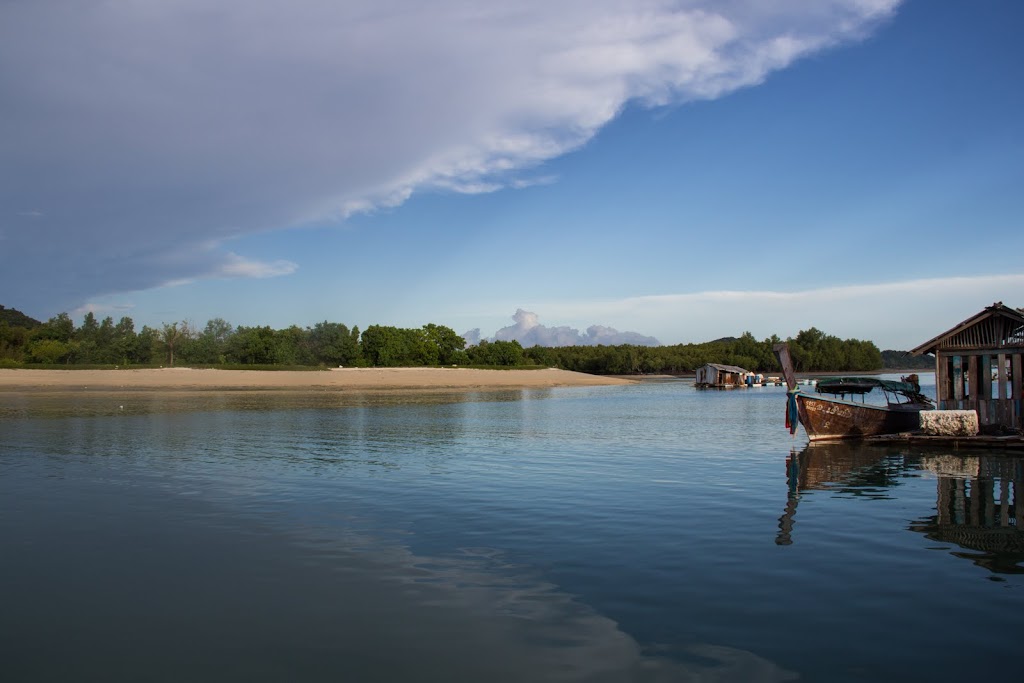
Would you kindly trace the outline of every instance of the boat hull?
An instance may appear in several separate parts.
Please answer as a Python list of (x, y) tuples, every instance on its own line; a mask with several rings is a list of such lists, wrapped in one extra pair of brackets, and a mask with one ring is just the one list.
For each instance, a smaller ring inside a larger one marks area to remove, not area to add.
[(810, 441), (853, 439), (885, 434), (893, 434), (919, 429), (919, 412), (925, 407), (912, 404), (900, 406), (880, 406), (798, 393), (796, 398), (799, 417)]

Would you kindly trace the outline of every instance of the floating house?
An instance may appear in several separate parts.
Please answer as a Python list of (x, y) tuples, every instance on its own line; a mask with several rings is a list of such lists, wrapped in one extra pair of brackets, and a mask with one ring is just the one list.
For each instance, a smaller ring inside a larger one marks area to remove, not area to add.
[(998, 302), (912, 350), (912, 355), (933, 354), (936, 360), (936, 407), (941, 410), (976, 410), (982, 431), (1017, 430), (1024, 428), (1022, 421), (1022, 360), (1024, 356), (1024, 313)]
[(737, 366), (708, 363), (696, 370), (695, 386), (702, 388), (720, 388), (743, 387), (748, 371)]

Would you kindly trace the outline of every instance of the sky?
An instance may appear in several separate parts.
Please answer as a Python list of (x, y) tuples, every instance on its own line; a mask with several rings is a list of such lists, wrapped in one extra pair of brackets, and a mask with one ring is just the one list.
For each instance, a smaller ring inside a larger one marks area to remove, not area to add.
[(742, 334), (791, 336), (812, 326), (840, 337), (872, 340), (882, 348), (911, 349), (996, 301), (1024, 307), (1024, 40), (1024, 4), (1013, 0), (590, 0), (478, 2), (466, 0), (292, 0), (175, 0), (2, 0), (0, 4), (0, 303), (42, 320), (61, 312), (132, 317), (137, 325), (223, 318), (236, 325), (307, 326), (326, 320), (360, 326), (444, 324), (473, 338), (512, 338), (541, 343), (688, 343)]

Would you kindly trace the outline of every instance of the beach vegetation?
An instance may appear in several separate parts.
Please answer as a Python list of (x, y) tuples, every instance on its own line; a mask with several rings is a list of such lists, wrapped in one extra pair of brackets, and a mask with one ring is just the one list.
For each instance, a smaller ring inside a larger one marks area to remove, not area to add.
[(358, 364), (361, 359), (361, 352), (359, 344), (358, 328), (349, 329), (345, 324), (325, 321), (315, 324), (308, 334), (309, 351), (316, 362), (331, 366), (353, 366)]
[[(32, 327), (10, 324), (8, 316), (0, 320), (0, 360), (42, 367), (138, 367), (163, 365), (232, 368), (417, 367), (442, 366), (505, 368), (553, 367), (593, 374), (689, 374), (706, 363), (719, 363), (767, 373), (780, 371), (772, 347), (782, 339), (775, 335), (759, 340), (750, 332), (706, 342), (652, 347), (628, 344), (525, 348), (515, 340), (485, 340), (471, 346), (450, 327), (431, 322), (417, 329), (374, 324), (362, 331), (357, 327), (325, 320), (309, 327), (234, 326), (223, 318), (214, 318), (201, 327), (187, 320), (164, 323), (158, 328), (143, 327), (138, 333), (131, 317), (99, 319), (88, 311), (78, 327), (65, 312)], [(891, 367), (931, 367), (930, 358), (911, 366), (905, 351), (880, 352), (874, 342), (856, 339), (841, 339), (812, 326), (787, 340), (797, 372), (865, 372)]]
[(68, 361), (73, 355), (74, 348), (70, 343), (66, 343), (56, 339), (39, 339), (32, 342), (28, 348), (28, 354), (30, 361), (47, 365), (51, 365)]
[(376, 325), (369, 326), (361, 333), (360, 342), (362, 360), (366, 365), (380, 367), (413, 366), (429, 366), (457, 364), (467, 360), (464, 350), (466, 343), (464, 338), (456, 334), (451, 328), (434, 324), (430, 324), (418, 329)]
[(482, 339), (480, 343), (470, 348), (467, 352), (470, 363), (476, 364), (506, 367), (523, 365), (526, 357), (524, 349), (518, 341), (505, 341), (499, 340), (491, 342)]
[(23, 351), (26, 347), (29, 336), (29, 330), (22, 327), (9, 325), (7, 321), (4, 320), (0, 322), (0, 360), (22, 361), (24, 355)]
[(186, 331), (186, 327), (184, 323), (173, 322), (173, 323), (164, 323), (161, 332), (161, 340), (167, 351), (168, 364), (173, 367), (174, 365), (174, 351), (175, 347)]
[(60, 341), (65, 343), (70, 342), (75, 330), (74, 323), (66, 312), (60, 314), (50, 319), (39, 327), (33, 330), (32, 335), (34, 339), (50, 339)]
[[(734, 365), (753, 371), (776, 372), (781, 371), (772, 349), (781, 339), (775, 335), (758, 341), (750, 332), (744, 332), (740, 337), (720, 339), (704, 343), (671, 345), (656, 347), (629, 345), (602, 346), (534, 347), (524, 350), (524, 361), (538, 364), (594, 374), (628, 375), (633, 374), (688, 374), (707, 363)], [(881, 354), (873, 342), (854, 339), (843, 340), (811, 327), (788, 341), (796, 370), (807, 372), (854, 372), (875, 371), (883, 368)]]
[(935, 359), (932, 355), (924, 354), (915, 357), (907, 351), (892, 350), (890, 349), (881, 351), (884, 367), (888, 369), (895, 369), (904, 370), (913, 369), (934, 370), (935, 366)]

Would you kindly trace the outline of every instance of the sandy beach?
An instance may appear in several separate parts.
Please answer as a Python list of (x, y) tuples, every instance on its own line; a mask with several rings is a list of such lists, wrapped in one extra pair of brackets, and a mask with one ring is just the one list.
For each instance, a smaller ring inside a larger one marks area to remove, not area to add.
[(94, 390), (274, 390), (355, 390), (368, 391), (401, 390), (474, 390), (612, 385), (631, 384), (632, 380), (613, 377), (597, 376), (555, 369), (527, 370), (490, 370), (455, 368), (340, 368), (323, 371), (258, 371), (174, 368), (154, 369), (66, 370), (0, 369), (0, 391), (50, 390), (55, 391)]

